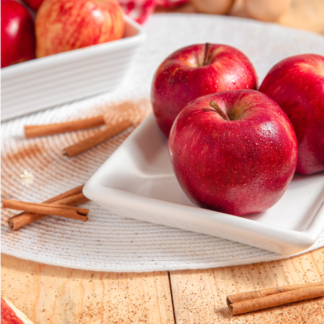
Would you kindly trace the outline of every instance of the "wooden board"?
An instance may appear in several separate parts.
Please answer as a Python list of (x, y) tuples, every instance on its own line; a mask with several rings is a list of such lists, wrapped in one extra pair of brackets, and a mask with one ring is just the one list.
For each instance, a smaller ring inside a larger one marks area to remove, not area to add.
[(237, 316), (231, 316), (226, 305), (226, 296), (230, 294), (278, 286), (324, 281), (324, 247), (313, 252), (285, 260), (262, 263), (252, 265), (231, 267), (197, 271), (177, 271), (171, 273), (171, 282), (176, 322), (177, 324), (232, 323), (238, 324), (249, 323), (261, 323), (266, 324), (270, 323), (315, 324), (324, 324), (324, 297), (295, 303), (274, 308)]
[(52, 323), (59, 324), (77, 324), (136, 323), (162, 323), (173, 324), (174, 322), (168, 274), (167, 272), (142, 273), (135, 273), (121, 274), (85, 271), (45, 265), (12, 257), (2, 254), (2, 269), (1, 273), (2, 285), (2, 295), (11, 301), (33, 321), (38, 324)]

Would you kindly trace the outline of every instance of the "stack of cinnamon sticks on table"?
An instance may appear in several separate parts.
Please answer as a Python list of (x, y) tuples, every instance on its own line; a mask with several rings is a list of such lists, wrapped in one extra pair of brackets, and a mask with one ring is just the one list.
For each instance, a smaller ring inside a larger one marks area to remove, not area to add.
[(320, 282), (312, 283), (301, 285), (296, 285), (270, 288), (261, 290), (235, 294), (227, 296), (227, 304), (232, 315), (237, 315), (259, 310), (282, 305), (290, 303), (324, 296), (324, 283)]

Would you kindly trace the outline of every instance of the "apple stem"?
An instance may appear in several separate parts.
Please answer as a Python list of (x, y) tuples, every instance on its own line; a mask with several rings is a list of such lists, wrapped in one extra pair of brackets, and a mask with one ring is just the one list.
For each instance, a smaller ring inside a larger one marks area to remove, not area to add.
[(207, 65), (208, 63), (210, 51), (211, 44), (210, 43), (206, 43), (205, 46), (205, 52), (204, 61), (203, 65)]
[(215, 101), (210, 101), (209, 105), (211, 105), (209, 106), (215, 109), (213, 110), (217, 110), (216, 111), (224, 120), (229, 121), (230, 121), (230, 120), (224, 111), (219, 107)]

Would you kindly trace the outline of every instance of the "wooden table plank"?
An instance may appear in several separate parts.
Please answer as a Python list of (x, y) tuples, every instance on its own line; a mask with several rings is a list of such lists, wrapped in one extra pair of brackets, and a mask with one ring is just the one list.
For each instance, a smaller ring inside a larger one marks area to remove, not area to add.
[(76, 270), (61, 267), (51, 266), (19, 259), (2, 254), (2, 269), (1, 273), (2, 281), (2, 295), (10, 300), (33, 321), (40, 324), (49, 323), (61, 324), (74, 323), (97, 324), (110, 323), (154, 323), (173, 324), (174, 320), (168, 274), (167, 272), (142, 273), (126, 273), (122, 274)]
[(181, 324), (238, 323), (303, 323), (320, 324), (324, 323), (324, 297), (295, 303), (274, 308), (237, 316), (231, 316), (226, 305), (226, 295), (270, 287), (311, 282), (324, 281), (324, 247), (317, 250), (284, 260), (261, 263), (251, 265), (192, 271), (175, 271), (170, 273), (176, 323)]

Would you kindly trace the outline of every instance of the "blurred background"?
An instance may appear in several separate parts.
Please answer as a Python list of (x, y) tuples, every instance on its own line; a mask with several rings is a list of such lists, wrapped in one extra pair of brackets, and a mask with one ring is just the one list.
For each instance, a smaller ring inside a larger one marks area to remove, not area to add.
[(170, 0), (156, 5), (154, 13), (169, 12), (196, 13), (195, 12), (210, 14), (222, 14), (247, 18), (256, 19), (262, 21), (272, 22), (291, 27), (307, 30), (318, 33), (324, 34), (324, 0), (200, 0), (174, 1)]

